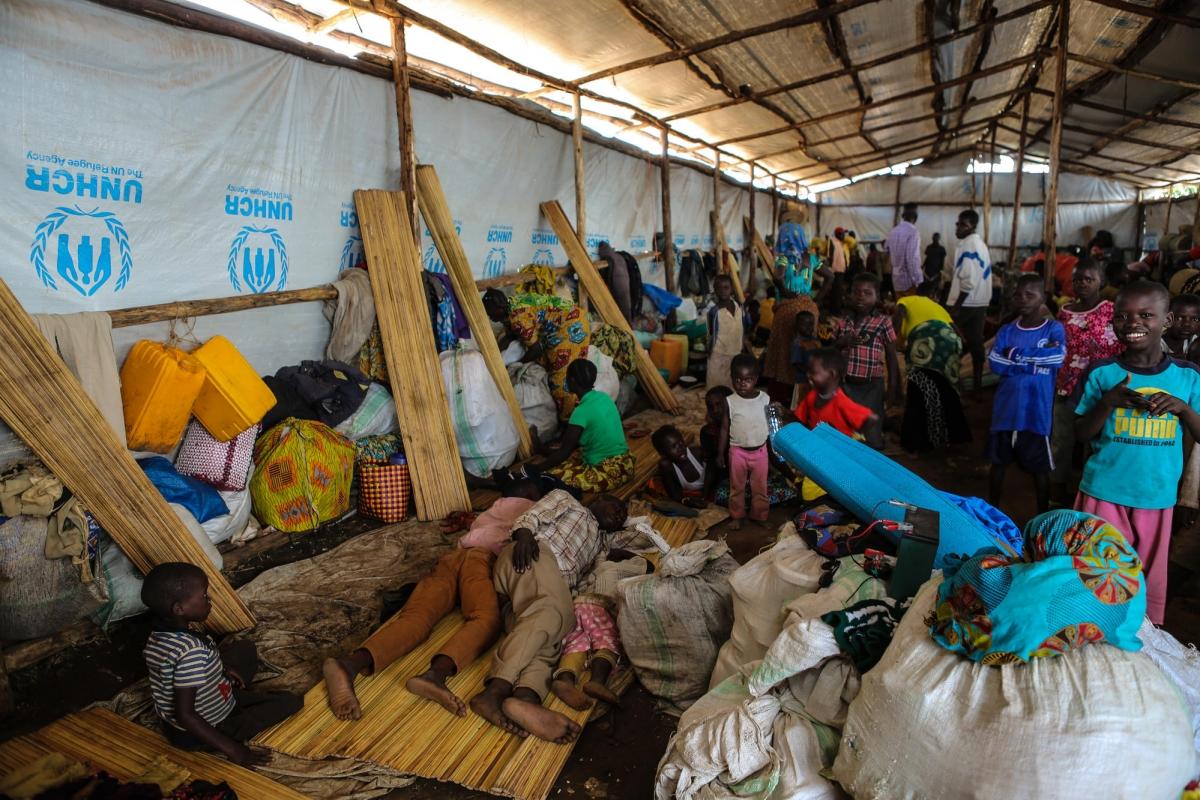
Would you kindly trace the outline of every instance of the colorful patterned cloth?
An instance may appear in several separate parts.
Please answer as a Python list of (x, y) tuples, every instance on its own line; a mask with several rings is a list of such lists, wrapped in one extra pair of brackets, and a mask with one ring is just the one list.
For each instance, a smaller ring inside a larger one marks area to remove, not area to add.
[(940, 373), (952, 384), (957, 384), (959, 376), (962, 347), (962, 342), (952, 326), (937, 320), (928, 320), (913, 328), (908, 335), (906, 342), (906, 364), (910, 371), (915, 368), (928, 369)]
[(587, 465), (582, 461), (582, 450), (576, 450), (567, 461), (548, 471), (568, 485), (581, 491), (598, 493), (609, 492), (622, 486), (633, 478), (635, 466), (635, 459), (631, 453), (610, 457), (594, 465)]
[(521, 270), (521, 274), (528, 276), (528, 280), (521, 285), (521, 292), (545, 295), (555, 296), (556, 283), (554, 275), (548, 266), (541, 265), (529, 265)]
[(602, 322), (591, 330), (590, 345), (595, 347), (613, 359), (613, 364), (620, 376), (624, 377), (635, 372), (637, 361), (637, 349), (639, 345), (630, 333)]
[(971, 435), (957, 390), (962, 349), (962, 342), (952, 325), (936, 319), (930, 319), (912, 328), (906, 338), (906, 405), (901, 441), (906, 450), (920, 452), (944, 448), (949, 445), (970, 441)]
[(767, 378), (789, 384), (795, 379), (791, 360), (791, 346), (795, 336), (795, 317), (804, 310), (812, 313), (819, 323), (820, 314), (816, 304), (810, 296), (800, 295), (775, 304), (770, 334), (764, 359), (763, 374)]
[(1059, 655), (1093, 642), (1104, 642), (1132, 652), (1142, 648), (1137, 632), (1146, 611), (1141, 562), (1133, 548), (1116, 528), (1096, 516), (1076, 511), (1060, 510), (1038, 515), (1024, 529), (1024, 555), (1016, 558), (989, 547), (969, 559), (947, 563), (934, 612), (926, 619), (933, 637), (940, 645), (986, 665), (1000, 665)]
[(361, 347), (357, 359), (356, 366), (365, 376), (384, 383), (388, 383), (388, 373), (379, 324), (376, 320), (367, 339)]
[(1061, 397), (1070, 397), (1090, 364), (1118, 355), (1123, 349), (1112, 328), (1113, 304), (1107, 300), (1103, 300), (1089, 311), (1075, 312), (1063, 307), (1058, 314), (1058, 321), (1062, 324), (1066, 341), (1066, 357), (1056, 376), (1056, 394)]
[(601, 603), (586, 599), (576, 599), (574, 606), (576, 624), (574, 630), (563, 639), (563, 654), (601, 650), (607, 650), (613, 653), (619, 652), (619, 637), (615, 622), (610, 614)]
[(590, 327), (587, 317), (577, 305), (552, 295), (519, 293), (510, 298), (509, 324), (513, 333), (527, 348), (539, 343), (543, 349), (543, 365), (547, 370), (549, 387), (559, 409), (560, 417), (566, 419), (571, 409), (565, 386), (566, 368), (573, 360), (587, 356), (590, 339)]

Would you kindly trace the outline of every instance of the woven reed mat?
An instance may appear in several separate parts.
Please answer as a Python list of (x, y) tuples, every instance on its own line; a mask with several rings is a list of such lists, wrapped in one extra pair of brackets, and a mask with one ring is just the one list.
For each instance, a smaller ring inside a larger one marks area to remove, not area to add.
[[(406, 679), (425, 670), (435, 654), (463, 622), (457, 612), (442, 621), (422, 646), (372, 678), (358, 678), (356, 687), (363, 714), (359, 721), (339, 721), (329, 711), (323, 681), (307, 693), (303, 711), (257, 738), (256, 743), (295, 757), (318, 759), (333, 756), (360, 759), (421, 777), (456, 783), (472, 789), (525, 800), (546, 799), (575, 745), (557, 745), (530, 737), (522, 739), (495, 728), (471, 711), (465, 718), (454, 717), (439, 706), (408, 693), (404, 686)], [(450, 688), (465, 699), (481, 691), (494, 655), (491, 650), (449, 681)], [(697, 529), (694, 520), (653, 517), (653, 524), (671, 545), (680, 545), (691, 539)], [(583, 725), (599, 710), (574, 711), (552, 696), (548, 705)], [(628, 669), (621, 674), (613, 688), (622, 692), (633, 680)]]
[(94, 708), (66, 716), (27, 736), (20, 736), (0, 744), (0, 774), (6, 774), (42, 756), (55, 752), (105, 771), (119, 780), (129, 781), (143, 774), (152, 760), (160, 755), (189, 771), (192, 779), (201, 779), (214, 783), (226, 782), (241, 797), (256, 800), (304, 800), (305, 796), (274, 781), (215, 756), (181, 750), (170, 746), (162, 736), (103, 709)]

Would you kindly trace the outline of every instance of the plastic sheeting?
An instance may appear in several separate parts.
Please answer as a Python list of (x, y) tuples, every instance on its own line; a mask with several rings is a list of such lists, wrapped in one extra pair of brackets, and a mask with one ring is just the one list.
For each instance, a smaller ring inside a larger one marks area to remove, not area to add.
[[(399, 171), (393, 86), (388, 82), (231, 39), (182, 29), (78, 0), (12, 0), (0, 6), (0, 104), (6, 109), (0, 123), (0, 274), (30, 312), (66, 313), (322, 285), (362, 257), (352, 193), (355, 188), (397, 186)], [(573, 217), (574, 185), (570, 137), (483, 103), (413, 92), (417, 157), (438, 167), (468, 257), (479, 278), (513, 272), (529, 262), (566, 264), (565, 254), (538, 209), (538, 202), (557, 197)], [(588, 143), (585, 148), (589, 248), (605, 239), (634, 253), (650, 250), (661, 221), (660, 180), (657, 165)], [(302, 304), (199, 319), (193, 334), (199, 341), (219, 332), (227, 335), (261, 373), (321, 354), (329, 331), (317, 304)], [(680, 248), (710, 245), (711, 177), (683, 166), (672, 169), (673, 233)], [(740, 247), (748, 192), (722, 184), (722, 216), (729, 245)], [(117, 330), (118, 358), (140, 337), (165, 338), (167, 325)], [(422, 231), (422, 254), (428, 269), (443, 269), (427, 230)], [(644, 261), (645, 279), (662, 285), (661, 268)], [(770, 231), (769, 213), (759, 206), (759, 229)]]

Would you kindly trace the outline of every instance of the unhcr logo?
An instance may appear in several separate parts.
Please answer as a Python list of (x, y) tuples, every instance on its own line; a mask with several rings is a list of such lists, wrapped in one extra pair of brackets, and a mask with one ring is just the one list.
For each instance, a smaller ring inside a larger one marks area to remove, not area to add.
[(49, 253), (56, 277), (85, 297), (93, 296), (113, 277), (114, 260), (119, 266), (113, 292), (120, 291), (128, 284), (132, 269), (132, 254), (127, 232), (120, 220), (111, 212), (98, 210), (86, 211), (76, 207), (56, 207), (37, 227), (30, 253), (30, 261), (44, 286), (57, 291), (59, 286), (46, 261)]
[(489, 227), (486, 237), (486, 243), (490, 246), (484, 261), (484, 277), (496, 277), (505, 273), (507, 264), (507, 246), (513, 242), (513, 230), (510, 225), (494, 224)]
[(554, 266), (554, 257), (552, 251), (546, 248), (540, 248), (535, 251), (531, 263), (540, 266)]
[(339, 264), (339, 273), (344, 270), (353, 268), (363, 261), (364, 255), (363, 245), (361, 236), (355, 235), (349, 236), (342, 249)]
[(228, 277), (234, 290), (242, 293), (242, 280), (250, 292), (257, 293), (282, 290), (285, 286), (288, 274), (288, 258), (285, 244), (277, 229), (269, 227), (243, 226), (232, 241), (227, 262)]

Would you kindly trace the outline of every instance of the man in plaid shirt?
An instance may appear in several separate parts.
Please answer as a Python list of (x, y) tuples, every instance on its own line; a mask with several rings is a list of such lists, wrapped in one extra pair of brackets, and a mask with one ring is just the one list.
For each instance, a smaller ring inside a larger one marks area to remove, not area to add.
[(493, 574), (494, 585), (503, 602), (506, 633), (497, 648), (485, 689), (470, 701), (471, 708), (494, 725), (522, 737), (531, 733), (545, 740), (566, 744), (577, 736), (581, 728), (564, 715), (542, 706), (560, 653), (561, 642), (575, 627), (572, 590), (602, 554), (615, 561), (630, 554), (607, 550), (608, 534), (623, 527), (627, 515), (626, 503), (610, 495), (599, 495), (585, 507), (564, 490), (552, 491), (514, 522), (512, 541), (499, 555)]
[(882, 421), (885, 416), (885, 369), (887, 378), (887, 402), (897, 406), (900, 401), (899, 370), (895, 344), (896, 335), (890, 318), (878, 311), (879, 279), (872, 273), (860, 272), (852, 280), (850, 295), (850, 314), (835, 322), (832, 333), (836, 346), (845, 353), (847, 361), (844, 392), (853, 400), (874, 412), (879, 421), (868, 424), (863, 431), (867, 444), (876, 449), (883, 448)]

